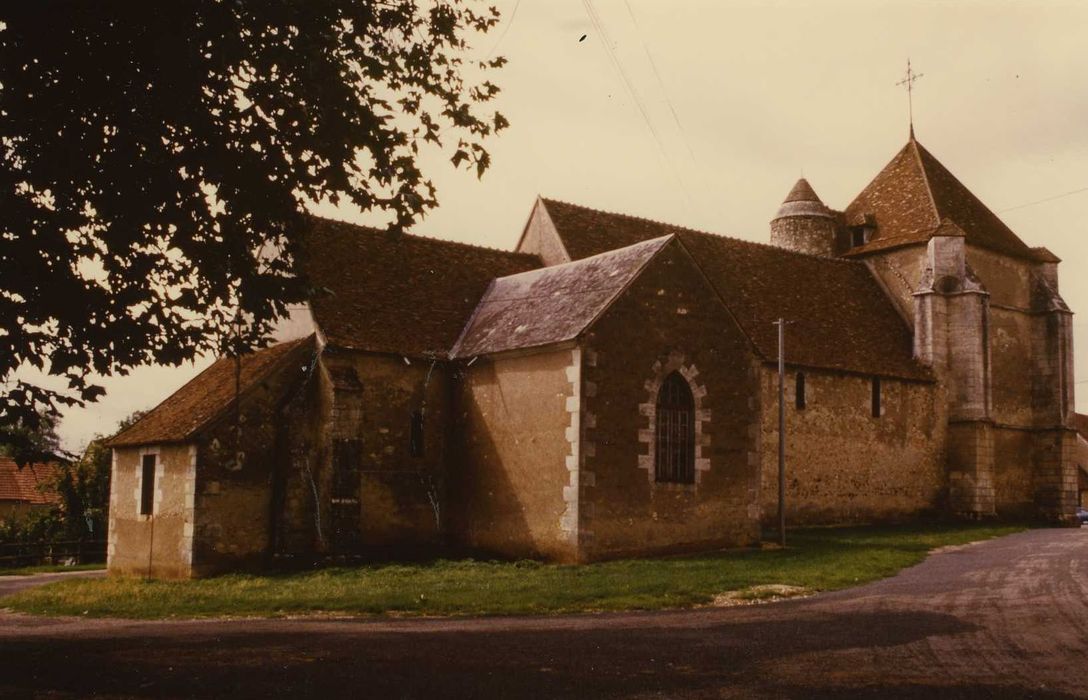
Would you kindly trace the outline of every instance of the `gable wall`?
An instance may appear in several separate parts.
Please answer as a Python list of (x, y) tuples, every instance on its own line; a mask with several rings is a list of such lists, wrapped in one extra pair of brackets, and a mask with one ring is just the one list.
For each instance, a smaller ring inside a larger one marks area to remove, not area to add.
[[(165, 578), (187, 578), (192, 575), (193, 531), (194, 516), (192, 496), (196, 465), (196, 445), (174, 445), (115, 448), (113, 456), (108, 524), (107, 567), (110, 574), (149, 576)], [(142, 459), (145, 454), (157, 455), (153, 511), (151, 515), (139, 515), (142, 475)]]
[[(751, 346), (680, 245), (668, 244), (584, 337), (584, 357), (581, 506), (582, 559), (590, 559), (752, 544), (758, 541), (758, 425), (759, 405), (758, 372)], [(686, 379), (696, 401), (696, 483), (692, 485), (656, 483), (653, 464), (654, 413), (661, 380), (675, 369)]]
[(553, 266), (571, 261), (547, 212), (544, 204), (539, 199), (534, 206), (521, 240), (518, 245), (517, 252), (538, 255), (545, 266)]
[[(902, 519), (939, 509), (946, 486), (944, 453), (947, 436), (947, 413), (942, 391), (934, 384), (881, 378), (882, 415), (876, 419), (871, 412), (872, 385), (869, 377), (802, 368), (806, 376), (806, 408), (797, 410), (795, 400), (797, 368), (786, 367), (786, 496), (788, 525), (847, 523)], [(778, 482), (778, 367), (768, 365), (761, 371), (763, 404), (762, 429), (762, 498), (764, 523), (777, 524)]]

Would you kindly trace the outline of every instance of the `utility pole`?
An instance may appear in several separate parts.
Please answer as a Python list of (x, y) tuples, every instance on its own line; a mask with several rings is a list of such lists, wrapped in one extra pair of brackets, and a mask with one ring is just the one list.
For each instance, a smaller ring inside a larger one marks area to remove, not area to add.
[(779, 544), (785, 548), (786, 542), (785, 488), (785, 391), (784, 330), (788, 322), (784, 319), (780, 318), (773, 324), (778, 326), (778, 379), (779, 383), (778, 410), (778, 496)]

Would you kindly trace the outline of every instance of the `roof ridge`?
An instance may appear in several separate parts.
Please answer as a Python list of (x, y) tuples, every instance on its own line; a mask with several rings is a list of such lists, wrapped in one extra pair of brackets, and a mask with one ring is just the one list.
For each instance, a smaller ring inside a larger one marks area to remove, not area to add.
[(599, 209), (562, 200), (541, 197), (545, 200), (594, 212), (600, 214), (619, 217), (673, 228), (683, 233), (691, 233), (769, 249), (786, 254), (815, 259), (855, 264), (860, 264), (856, 261), (845, 259), (838, 256), (830, 257), (791, 250), (766, 242), (748, 240), (733, 236), (711, 232), (639, 216)]
[[(428, 241), (446, 245), (521, 257), (539, 259), (536, 254), (520, 252), (515, 250), (508, 250), (496, 247), (470, 243), (404, 231), (400, 235), (414, 239)], [(373, 226), (320, 216), (314, 216), (315, 219), (324, 223), (354, 228), (375, 235), (389, 234), (388, 230)]]
[(934, 213), (937, 220), (937, 226), (939, 226), (942, 220), (942, 216), (937, 204), (925, 163), (918, 148), (923, 148), (914, 137), (912, 129), (912, 134), (907, 147), (912, 147), (915, 159), (921, 173), (927, 194)]
[[(144, 413), (138, 420), (104, 440), (103, 444), (108, 447), (126, 433), (134, 429), (157, 409), (171, 400), (185, 389), (190, 384), (209, 372), (222, 361), (228, 359), (228, 355), (216, 356), (210, 364)], [(246, 354), (253, 355), (281, 346), (293, 344), (298, 346), (316, 335), (312, 333), (308, 336), (272, 344), (261, 349), (253, 350)], [(216, 412), (212, 418), (203, 422), (186, 435), (191, 435), (202, 428), (214, 419), (218, 417), (221, 412)], [(285, 351), (285, 356), (296, 348), (290, 348)], [(277, 365), (278, 361), (272, 364)]]

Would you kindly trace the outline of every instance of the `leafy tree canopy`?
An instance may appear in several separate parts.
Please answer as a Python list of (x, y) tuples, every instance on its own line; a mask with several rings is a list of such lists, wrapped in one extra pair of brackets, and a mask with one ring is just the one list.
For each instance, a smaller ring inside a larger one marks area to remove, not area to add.
[[(143, 363), (178, 363), (204, 351), (226, 351), (237, 320), (244, 318), (245, 344), (259, 342), (279, 314), (309, 291), (292, 264), (304, 226), (306, 202), (350, 202), (362, 210), (382, 214), (398, 232), (436, 204), (436, 191), (416, 162), (422, 147), (440, 149), (457, 165), (483, 173), (490, 161), (482, 142), (507, 123), (486, 105), (499, 91), (485, 76), (505, 60), (467, 61), (468, 42), (496, 24), (498, 11), (463, 0), (297, 0), (150, 2), (4, 2), (0, 12), (0, 235), (0, 424), (35, 428), (38, 417), (101, 395), (88, 374), (109, 375)], [(12, 376), (24, 362), (62, 379), (67, 389), (53, 390)]]

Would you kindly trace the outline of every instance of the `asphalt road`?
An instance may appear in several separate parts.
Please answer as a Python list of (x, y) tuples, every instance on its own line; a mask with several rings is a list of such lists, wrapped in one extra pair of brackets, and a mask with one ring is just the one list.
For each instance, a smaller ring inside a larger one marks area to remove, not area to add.
[(144, 622), (0, 616), (0, 697), (269, 697), (554, 697), (1043, 698), (1088, 697), (1088, 530), (1034, 530), (998, 540), (944, 551), (891, 579), (847, 591), (767, 605), (657, 613), (584, 615), (545, 618), (437, 619), (390, 621), (304, 620)]

